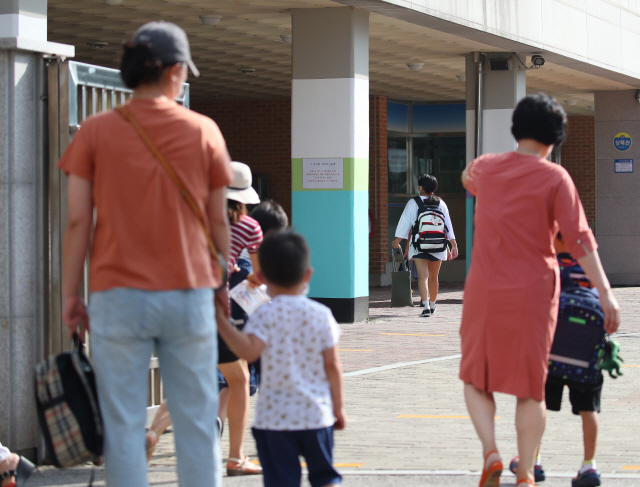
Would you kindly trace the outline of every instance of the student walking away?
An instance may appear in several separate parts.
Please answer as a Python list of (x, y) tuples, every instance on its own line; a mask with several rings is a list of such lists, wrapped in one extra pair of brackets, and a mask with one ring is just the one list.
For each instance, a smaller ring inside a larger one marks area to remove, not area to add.
[(458, 250), (448, 208), (445, 202), (434, 194), (438, 185), (437, 179), (433, 175), (423, 174), (418, 180), (419, 196), (414, 197), (407, 203), (398, 223), (392, 247), (400, 249), (400, 244), (403, 239), (408, 239), (405, 258), (414, 260), (418, 275), (418, 284), (423, 310), (420, 316), (429, 317), (435, 314), (437, 296), (439, 288), (438, 274), (443, 260), (449, 260), (457, 258)]
[(600, 263), (595, 239), (589, 227), (573, 181), (564, 168), (545, 159), (554, 147), (563, 141), (566, 127), (566, 113), (556, 100), (544, 94), (528, 95), (519, 102), (513, 114), (512, 132), (517, 142), (517, 150), (500, 154), (486, 154), (472, 161), (463, 172), (462, 183), (476, 197), (475, 232), (470, 271), (466, 281), (460, 332), (462, 353), (460, 372), (467, 407), (481, 443), (484, 460), (480, 487), (497, 487), (503, 467), (495, 439), (494, 418), (497, 410), (492, 393), (498, 392), (515, 395), (519, 464), (516, 473), (517, 487), (534, 485), (534, 462), (545, 424), (545, 387), (550, 349), (557, 318), (559, 301), (558, 264), (553, 246), (553, 239), (559, 228), (569, 249), (599, 292), (607, 332), (615, 333), (620, 321), (619, 307)]
[(35, 467), (29, 460), (14, 453), (0, 443), (0, 487), (23, 487)]
[[(592, 287), (591, 282), (577, 262), (572, 257), (566, 244), (562, 239), (562, 234), (558, 233), (554, 242), (560, 269), (561, 290), (566, 298), (564, 305), (560, 312), (552, 352), (557, 347), (566, 349), (568, 345), (572, 352), (578, 351), (581, 359), (588, 358), (588, 366), (571, 364), (570, 361), (551, 355), (550, 368), (545, 387), (545, 400), (547, 410), (560, 411), (564, 386), (567, 386), (573, 414), (580, 415), (582, 422), (584, 455), (584, 459), (576, 477), (572, 479), (572, 487), (595, 487), (602, 484), (595, 460), (602, 389), (604, 379), (601, 369), (597, 367), (599, 356), (603, 354), (605, 332), (601, 327), (598, 331), (595, 327), (601, 326), (597, 291)], [(546, 479), (539, 448), (535, 461), (534, 472), (535, 481), (540, 482)], [(519, 457), (515, 457), (510, 464), (510, 469), (515, 475), (519, 464)], [(596, 318), (587, 322), (585, 314)], [(571, 344), (559, 344), (567, 339)]]
[[(216, 250), (226, 261), (230, 244), (225, 189), (233, 177), (230, 158), (223, 137), (214, 121), (176, 104), (189, 67), (195, 76), (198, 72), (192, 62), (186, 33), (173, 23), (153, 22), (143, 25), (125, 45), (121, 65), (122, 79), (134, 93), (124, 112), (108, 111), (85, 120), (58, 165), (68, 176), (68, 218), (63, 250), (63, 318), (71, 335), (83, 321), (90, 327), (92, 353), (105, 432), (106, 484), (110, 487), (148, 487), (144, 442), (149, 362), (154, 350), (160, 362), (168, 407), (173, 420), (180, 485), (190, 487), (221, 486), (220, 451), (216, 430), (217, 394), (217, 352), (214, 298), (223, 311), (229, 308), (223, 268), (211, 256)], [(90, 255), (90, 297), (87, 311), (80, 295), (82, 276), (95, 213), (96, 220)], [(187, 191), (178, 190), (179, 181), (169, 176), (171, 167)], [(156, 147), (158, 155), (152, 151), (138, 130)], [(192, 207), (182, 197), (189, 192)]]
[[(261, 474), (263, 469), (252, 462), (243, 452), (245, 431), (249, 412), (249, 369), (246, 361), (240, 359), (232, 352), (218, 335), (218, 367), (229, 389), (223, 390), (221, 402), (222, 416), (218, 413), (217, 428), (221, 434), (223, 426), (223, 418), (228, 415), (229, 425), (230, 452), (227, 460), (227, 474), (231, 476)], [(257, 221), (248, 216), (246, 205), (260, 203), (258, 195), (252, 187), (252, 177), (250, 169), (247, 165), (233, 160), (231, 164), (235, 176), (226, 191), (231, 238), (231, 246), (227, 263), (227, 270), (229, 275), (239, 274), (236, 264), (241, 251), (247, 249), (254, 268), (260, 270), (257, 258), (257, 250), (263, 238), (261, 229)], [(146, 436), (147, 456), (149, 460), (160, 436), (171, 423), (171, 417), (167, 414), (166, 402), (163, 402)], [(252, 271), (245, 278), (255, 285), (260, 284)], [(241, 330), (244, 325), (243, 321), (237, 325)], [(239, 284), (229, 282), (230, 286)]]
[[(289, 221), (287, 216), (281, 205), (271, 200), (261, 202), (251, 211), (250, 217), (257, 221), (264, 235), (274, 231), (282, 230), (288, 227)], [(229, 286), (231, 290), (237, 285), (246, 280), (247, 276), (253, 273), (253, 269), (248, 250), (244, 248), (239, 257), (233, 272), (229, 279)], [(227, 417), (229, 390), (228, 385), (221, 375), (220, 380), (220, 407), (219, 411), (220, 425), (223, 425)], [(253, 395), (258, 389), (260, 373), (260, 359), (249, 365), (249, 380), (250, 394)], [(244, 326), (248, 318), (247, 313), (231, 298), (231, 316), (239, 329)]]
[(299, 456), (303, 456), (306, 462), (312, 487), (341, 485), (341, 476), (333, 466), (333, 430), (345, 428), (346, 418), (343, 407), (342, 369), (338, 355), (337, 346), (340, 330), (329, 308), (306, 297), (304, 291), (312, 273), (309, 263), (309, 251), (304, 238), (288, 230), (268, 235), (259, 249), (260, 272), (272, 301), (263, 305), (250, 317), (243, 334), (223, 319), (218, 320), (220, 333), (234, 353), (250, 362), (262, 354), (262, 377), (253, 430), (264, 475), (264, 486), (269, 487), (299, 487), (301, 482), (301, 469)]
[[(218, 348), (219, 354), (218, 367), (228, 385), (228, 390), (222, 394), (227, 397), (226, 415), (229, 423), (229, 454), (226, 465), (227, 474), (231, 476), (261, 474), (263, 469), (250, 461), (249, 457), (244, 454), (244, 438), (249, 414), (250, 374), (247, 362), (234, 354), (220, 336), (218, 336)], [(260, 281), (254, 276), (260, 270), (257, 255), (258, 249), (263, 239), (262, 231), (257, 221), (247, 215), (247, 204), (260, 204), (259, 196), (252, 187), (252, 176), (250, 168), (245, 164), (233, 161), (232, 165), (234, 170), (234, 179), (227, 189), (228, 216), (231, 230), (231, 249), (227, 264), (229, 275), (233, 277), (235, 270), (240, 270), (236, 264), (243, 249), (248, 251), (252, 269), (245, 278), (253, 285), (259, 285)], [(241, 329), (246, 325), (242, 322), (236, 325)], [(234, 286), (239, 283), (234, 281)]]

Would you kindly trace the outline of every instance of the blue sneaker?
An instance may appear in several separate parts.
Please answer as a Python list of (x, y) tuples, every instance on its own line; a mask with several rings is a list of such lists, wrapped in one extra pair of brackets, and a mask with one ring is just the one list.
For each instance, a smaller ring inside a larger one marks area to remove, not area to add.
[[(543, 482), (546, 478), (544, 469), (542, 465), (534, 465), (534, 476), (535, 482)], [(509, 466), (509, 470), (515, 475), (519, 465), (519, 456), (515, 456), (511, 461)], [(581, 487), (583, 486), (578, 486)]]
[(591, 469), (579, 474), (576, 477), (572, 479), (572, 487), (596, 487), (601, 485), (601, 481), (599, 472), (595, 469)]

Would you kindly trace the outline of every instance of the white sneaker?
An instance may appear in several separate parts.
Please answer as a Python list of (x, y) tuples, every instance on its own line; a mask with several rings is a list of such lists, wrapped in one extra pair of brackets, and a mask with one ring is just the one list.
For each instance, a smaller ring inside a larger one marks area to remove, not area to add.
[(431, 311), (427, 304), (422, 312), (421, 317), (430, 317), (431, 315)]

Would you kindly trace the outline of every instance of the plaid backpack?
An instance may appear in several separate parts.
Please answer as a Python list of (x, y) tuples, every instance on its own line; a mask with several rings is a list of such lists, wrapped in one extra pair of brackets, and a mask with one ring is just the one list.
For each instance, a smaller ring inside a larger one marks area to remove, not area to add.
[(35, 383), (38, 418), (44, 436), (49, 458), (55, 466), (62, 468), (69, 467), (90, 461), (98, 463), (103, 450), (103, 432), (102, 419), (97, 398), (97, 392), (92, 364), (84, 352), (84, 345), (75, 333), (73, 337), (73, 347), (71, 351), (53, 356), (37, 365), (35, 369)]

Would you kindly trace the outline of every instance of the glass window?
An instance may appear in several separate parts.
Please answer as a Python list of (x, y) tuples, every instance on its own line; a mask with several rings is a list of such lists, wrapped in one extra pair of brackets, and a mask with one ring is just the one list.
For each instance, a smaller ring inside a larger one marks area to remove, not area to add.
[(438, 193), (464, 193), (460, 180), (460, 175), (466, 164), (466, 149), (465, 126), (466, 108), (465, 104), (417, 104), (409, 102), (387, 102), (388, 120), (387, 124), (388, 132), (389, 194), (416, 194), (418, 177), (422, 174), (433, 174), (439, 181)]
[(437, 104), (417, 105), (412, 105), (412, 119), (413, 133), (438, 133), (465, 132), (466, 116), (466, 106), (463, 104)]
[(408, 157), (407, 144), (407, 137), (388, 137), (388, 177), (389, 181), (388, 192), (404, 194), (408, 193), (407, 182)]
[(387, 130), (393, 132), (398, 132), (409, 133), (409, 105), (400, 103), (388, 102), (387, 105)]
[(456, 134), (456, 136), (429, 135), (424, 137), (413, 137), (412, 142), (412, 178), (413, 188), (417, 189), (419, 176), (426, 173), (434, 175), (438, 181), (438, 193), (458, 193), (464, 191), (460, 178), (461, 173), (464, 169), (466, 162), (466, 136)]
[(427, 137), (414, 137), (412, 140), (412, 188), (413, 192), (417, 192), (418, 184), (418, 178), (423, 174), (433, 174), (433, 155), (431, 150), (429, 150), (429, 143)]

